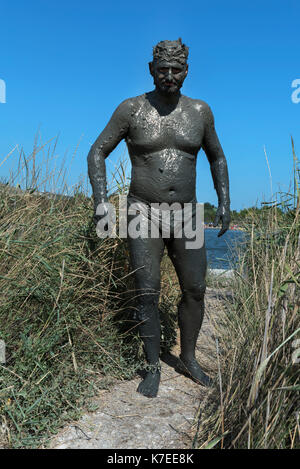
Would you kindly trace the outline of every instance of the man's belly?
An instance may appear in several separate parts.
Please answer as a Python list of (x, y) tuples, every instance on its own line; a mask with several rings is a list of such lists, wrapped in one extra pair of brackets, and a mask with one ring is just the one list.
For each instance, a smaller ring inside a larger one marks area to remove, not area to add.
[(185, 203), (195, 200), (196, 162), (196, 156), (174, 149), (166, 149), (156, 153), (135, 156), (131, 154), (132, 168), (132, 172), (130, 189), (130, 193), (146, 201), (162, 203), (163, 202), (170, 203), (174, 202)]

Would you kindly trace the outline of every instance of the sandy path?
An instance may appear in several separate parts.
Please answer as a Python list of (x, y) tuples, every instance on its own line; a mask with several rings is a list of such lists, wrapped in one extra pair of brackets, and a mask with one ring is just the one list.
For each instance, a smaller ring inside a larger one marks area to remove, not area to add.
[[(92, 413), (87, 413), (77, 422), (71, 423), (52, 440), (50, 447), (54, 449), (129, 449), (133, 448), (166, 449), (178, 449), (191, 448), (196, 426), (198, 409), (205, 399), (209, 391), (186, 377), (175, 372), (173, 366), (179, 353), (179, 348), (177, 344), (166, 362), (162, 362), (162, 378), (157, 398), (149, 399), (136, 392), (140, 377), (130, 381), (123, 381), (116, 383), (110, 390), (101, 390), (94, 400), (98, 406), (98, 410)], [(214, 333), (214, 323), (221, 313), (221, 302), (214, 290), (207, 288), (206, 301), (206, 312), (197, 347), (197, 357), (204, 370), (208, 371), (212, 377), (216, 377), (216, 357)]]

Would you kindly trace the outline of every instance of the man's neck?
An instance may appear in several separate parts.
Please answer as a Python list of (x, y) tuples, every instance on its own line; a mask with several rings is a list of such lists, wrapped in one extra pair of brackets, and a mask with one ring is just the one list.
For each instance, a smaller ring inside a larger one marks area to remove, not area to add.
[(157, 87), (153, 92), (153, 96), (157, 102), (158, 103), (163, 106), (167, 106), (174, 107), (178, 104), (181, 94), (181, 92), (179, 91), (175, 93), (169, 93), (171, 94), (161, 92)]

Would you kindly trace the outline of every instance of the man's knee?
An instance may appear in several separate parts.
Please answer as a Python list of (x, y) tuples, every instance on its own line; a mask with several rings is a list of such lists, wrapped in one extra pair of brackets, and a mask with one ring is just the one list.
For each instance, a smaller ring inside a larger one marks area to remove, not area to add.
[(206, 289), (206, 282), (202, 282), (191, 286), (190, 287), (183, 290), (183, 300), (191, 300), (196, 301), (198, 302), (203, 300), (204, 298), (205, 293)]

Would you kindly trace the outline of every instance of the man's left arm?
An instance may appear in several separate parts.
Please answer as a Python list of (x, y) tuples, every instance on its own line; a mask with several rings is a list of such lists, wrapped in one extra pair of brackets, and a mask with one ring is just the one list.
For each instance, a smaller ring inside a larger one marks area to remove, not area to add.
[(218, 237), (222, 236), (229, 228), (230, 220), (230, 208), (229, 185), (228, 171), (226, 159), (217, 135), (215, 130), (214, 119), (212, 112), (208, 105), (205, 105), (204, 113), (205, 121), (205, 132), (202, 146), (209, 161), (214, 185), (218, 198), (218, 207), (214, 223), (215, 227), (221, 220), (222, 224), (222, 227), (218, 234)]

